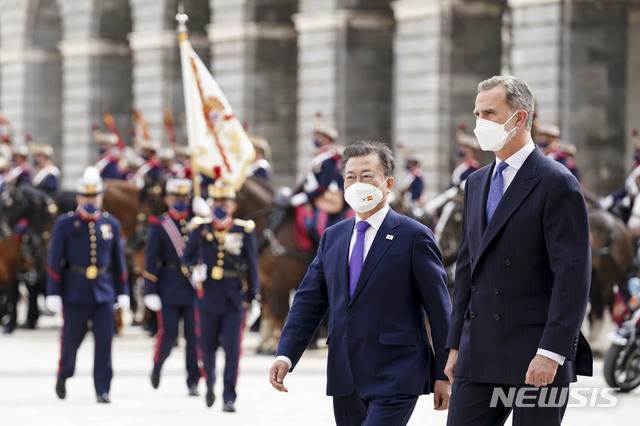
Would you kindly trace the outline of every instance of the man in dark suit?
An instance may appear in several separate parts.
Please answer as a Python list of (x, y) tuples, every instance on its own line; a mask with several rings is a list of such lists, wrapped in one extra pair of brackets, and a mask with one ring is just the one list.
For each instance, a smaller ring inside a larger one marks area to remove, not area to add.
[[(541, 154), (532, 141), (531, 130), (534, 106), (532, 94), (526, 82), (510, 76), (497, 76), (479, 83), (474, 112), (477, 118), (475, 133), (482, 149), (494, 151), (497, 158), (495, 162), (472, 174), (466, 182), (463, 218), (463, 232), (457, 266), (451, 323), (446, 345), (449, 355), (445, 372), (453, 384), (448, 425), (498, 425), (504, 423), (512, 411), (514, 425), (560, 425), (567, 404), (569, 383), (576, 381), (576, 374), (591, 374), (591, 351), (579, 331), (585, 313), (590, 283), (590, 251), (587, 212), (580, 185), (567, 168)], [(507, 395), (512, 391), (526, 396), (527, 408), (496, 399), (496, 395)], [(547, 395), (556, 395), (556, 404), (544, 404)]]
[[(329, 228), (323, 233), (317, 254), (299, 288), (281, 335), (276, 358), (270, 370), (270, 382), (275, 389), (286, 392), (283, 382), (285, 375), (295, 367), (328, 309), (330, 335), (327, 376), (327, 394), (333, 397), (334, 413), (337, 425), (405, 425), (411, 416), (419, 395), (434, 392), (434, 407), (441, 411), (448, 407), (450, 385), (443, 371), (446, 360), (445, 343), (451, 307), (441, 255), (431, 232), (424, 226), (389, 209), (386, 199), (393, 186), (394, 159), (387, 146), (379, 143), (359, 142), (346, 148), (343, 159), (345, 199), (356, 212), (358, 217), (345, 220)], [(425, 312), (430, 322), (433, 346), (429, 342), (425, 325)]]

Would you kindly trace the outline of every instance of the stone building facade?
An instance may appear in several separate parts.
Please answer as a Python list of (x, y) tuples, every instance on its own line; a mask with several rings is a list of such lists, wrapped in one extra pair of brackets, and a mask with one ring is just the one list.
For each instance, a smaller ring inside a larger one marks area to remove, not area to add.
[[(338, 128), (343, 145), (362, 139), (388, 140), (394, 148), (401, 140), (407, 150), (421, 154), (428, 187), (426, 199), (447, 185), (455, 159), (455, 132), (460, 122), (470, 131), (474, 127), (473, 102), (478, 81), (505, 72), (525, 78), (535, 93), (539, 120), (559, 124), (563, 138), (575, 144), (586, 185), (601, 195), (620, 186), (631, 163), (631, 128), (640, 127), (640, 0), (181, 0), (188, 15), (191, 42), (216, 79), (240, 119), (247, 123), (249, 132), (266, 137), (272, 146), (276, 184), (293, 185), (311, 149), (311, 124), (317, 111)], [(91, 133), (92, 124), (101, 122), (102, 112), (111, 111), (127, 144), (131, 144), (132, 110), (142, 111), (153, 137), (168, 144), (162, 113), (167, 107), (173, 114), (181, 143), (187, 143), (178, 46), (174, 29), (179, 0), (0, 0), (0, 106), (3, 116), (13, 124), (13, 139), (21, 143), (28, 133), (35, 142), (53, 144), (65, 187), (71, 187), (84, 168), (98, 157)]]

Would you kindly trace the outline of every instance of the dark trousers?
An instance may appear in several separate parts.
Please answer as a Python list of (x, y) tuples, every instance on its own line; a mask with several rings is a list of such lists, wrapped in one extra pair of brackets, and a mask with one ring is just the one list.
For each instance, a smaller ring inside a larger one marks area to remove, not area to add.
[(235, 402), (236, 396), (236, 386), (239, 364), (242, 325), (244, 317), (244, 310), (238, 311), (233, 307), (229, 306), (224, 314), (216, 313), (204, 310), (199, 310), (202, 358), (204, 371), (206, 376), (207, 390), (213, 390), (215, 379), (215, 365), (216, 351), (221, 343), (225, 353), (225, 362), (223, 378), (224, 382), (223, 398), (224, 402)]
[(403, 426), (407, 424), (412, 414), (418, 399), (418, 395), (372, 396), (374, 397), (361, 398), (355, 391), (352, 395), (345, 397), (333, 397), (334, 414), (337, 426)]
[[(530, 386), (503, 385), (472, 382), (466, 379), (455, 378), (452, 389), (447, 422), (447, 426), (494, 426), (503, 425), (513, 411), (513, 426), (560, 426), (566, 409), (569, 397), (569, 384), (564, 384), (537, 388)], [(505, 401), (513, 401), (513, 406), (504, 403), (504, 399), (496, 398), (497, 394), (509, 396), (510, 392), (514, 397)], [(523, 407), (517, 407), (518, 393), (526, 390), (520, 400), (529, 406)], [(493, 400), (495, 407), (490, 406)]]
[(88, 322), (91, 320), (95, 344), (94, 351), (94, 384), (97, 395), (110, 391), (110, 384), (113, 374), (112, 370), (111, 351), (112, 340), (114, 332), (114, 325), (113, 306), (110, 302), (105, 304), (64, 304), (63, 311), (64, 321), (61, 342), (61, 356), (59, 365), (58, 378), (65, 379), (74, 376), (77, 352), (88, 330)]
[(165, 305), (160, 312), (157, 313), (158, 325), (158, 329), (154, 359), (154, 363), (153, 370), (159, 372), (172, 350), (178, 337), (180, 319), (182, 318), (183, 322), (184, 335), (186, 342), (186, 356), (187, 386), (189, 387), (197, 385), (200, 375), (197, 358), (197, 340), (195, 326), (195, 310), (193, 306), (171, 306)]

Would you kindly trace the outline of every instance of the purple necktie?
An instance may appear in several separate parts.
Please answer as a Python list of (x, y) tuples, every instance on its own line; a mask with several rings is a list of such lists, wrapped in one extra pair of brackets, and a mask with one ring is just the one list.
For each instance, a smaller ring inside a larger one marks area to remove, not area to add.
[(364, 243), (364, 237), (366, 229), (371, 225), (367, 222), (363, 220), (356, 223), (356, 229), (357, 231), (355, 244), (354, 244), (349, 265), (349, 275), (350, 279), (349, 284), (350, 296), (353, 296), (363, 265)]
[(486, 208), (486, 213), (487, 223), (489, 223), (494, 212), (503, 195), (503, 184), (504, 182), (502, 172), (509, 165), (505, 162), (501, 162), (496, 166), (496, 171), (492, 179), (489, 191)]

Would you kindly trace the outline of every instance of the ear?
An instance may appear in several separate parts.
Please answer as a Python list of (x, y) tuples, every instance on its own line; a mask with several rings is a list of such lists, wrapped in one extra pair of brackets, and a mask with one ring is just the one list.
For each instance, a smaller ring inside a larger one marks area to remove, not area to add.
[(516, 122), (515, 127), (522, 125), (524, 127), (526, 124), (528, 113), (524, 110), (522, 109), (517, 112)]
[(393, 187), (394, 182), (394, 178), (393, 177), (389, 177), (387, 180), (387, 185), (386, 185), (389, 192), (391, 192), (391, 191)]

